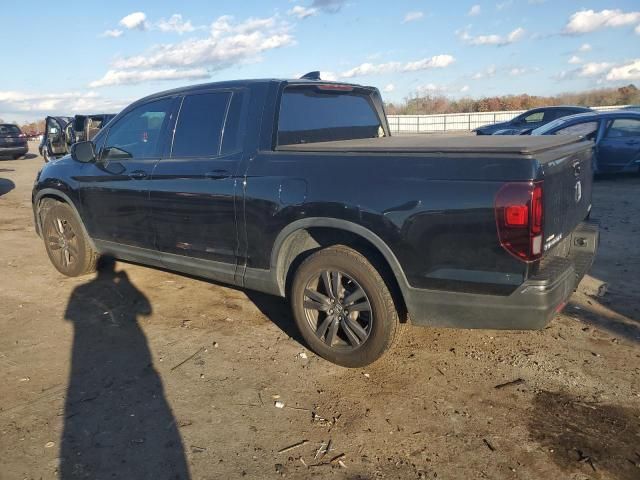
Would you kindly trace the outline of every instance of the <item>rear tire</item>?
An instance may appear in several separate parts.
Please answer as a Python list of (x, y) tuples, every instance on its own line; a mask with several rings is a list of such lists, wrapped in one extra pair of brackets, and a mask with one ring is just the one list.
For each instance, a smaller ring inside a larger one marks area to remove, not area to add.
[(396, 306), (389, 288), (380, 274), (365, 257), (353, 249), (337, 244), (319, 251), (308, 257), (295, 272), (291, 287), (290, 300), (295, 321), (303, 337), (314, 352), (331, 362), (347, 367), (360, 367), (370, 364), (382, 356), (392, 345), (399, 334), (401, 326)]
[(92, 247), (80, 223), (71, 207), (64, 203), (56, 202), (45, 211), (42, 223), (42, 233), (47, 253), (54, 267), (62, 274), (72, 277), (83, 275), (95, 271), (99, 255)]

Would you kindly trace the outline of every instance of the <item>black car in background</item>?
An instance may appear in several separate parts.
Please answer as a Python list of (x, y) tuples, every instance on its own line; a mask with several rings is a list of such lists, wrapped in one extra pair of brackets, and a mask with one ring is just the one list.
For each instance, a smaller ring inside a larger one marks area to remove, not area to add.
[(13, 159), (17, 159), (25, 155), (28, 151), (27, 138), (17, 125), (13, 124), (0, 124), (0, 157), (12, 157)]
[(41, 155), (46, 162), (69, 153), (71, 145), (78, 142), (92, 140), (96, 135), (109, 121), (115, 117), (115, 114), (92, 114), (90, 115), (77, 115), (73, 117), (61, 116), (50, 116), (46, 117), (45, 126), (45, 131), (39, 149)]
[(521, 114), (509, 121), (486, 125), (478, 128), (473, 131), (478, 135), (490, 135), (497, 134), (516, 135), (526, 130), (532, 130), (542, 126), (552, 121), (565, 116), (592, 111), (590, 108), (577, 106), (552, 106), (532, 109)]
[(634, 172), (640, 171), (640, 113), (629, 109), (624, 109), (616, 111), (594, 112), (573, 115), (559, 119), (533, 131), (530, 135), (580, 135), (595, 142), (595, 147), (593, 159), (593, 173)]

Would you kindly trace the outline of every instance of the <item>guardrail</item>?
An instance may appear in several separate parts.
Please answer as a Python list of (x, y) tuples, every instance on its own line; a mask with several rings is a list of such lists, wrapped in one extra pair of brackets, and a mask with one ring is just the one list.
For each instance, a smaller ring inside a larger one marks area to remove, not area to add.
[[(481, 126), (510, 120), (526, 110), (520, 110), (518, 111), (507, 111), (464, 113), (425, 115), (387, 115), (390, 128), (392, 133), (432, 133), (461, 132), (470, 131)], [(603, 111), (619, 109), (625, 106), (603, 106), (601, 107), (593, 107), (594, 110)]]

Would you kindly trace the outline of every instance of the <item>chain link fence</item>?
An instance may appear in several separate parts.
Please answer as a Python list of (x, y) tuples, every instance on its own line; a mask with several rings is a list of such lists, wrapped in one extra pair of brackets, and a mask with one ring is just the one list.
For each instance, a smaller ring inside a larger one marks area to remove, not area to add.
[[(519, 110), (517, 111), (508, 111), (465, 113), (427, 115), (388, 115), (388, 121), (392, 133), (435, 133), (458, 132), (468, 132), (485, 125), (508, 121), (525, 111)], [(600, 107), (593, 107), (594, 110), (603, 111), (620, 109), (625, 106), (604, 106)]]

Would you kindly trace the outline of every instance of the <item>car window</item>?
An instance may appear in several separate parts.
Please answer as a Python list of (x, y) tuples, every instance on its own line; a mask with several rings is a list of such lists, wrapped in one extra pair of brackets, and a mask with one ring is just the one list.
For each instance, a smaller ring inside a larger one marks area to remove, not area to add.
[(19, 135), (21, 132), (19, 128), (15, 125), (10, 124), (8, 125), (0, 125), (0, 134), (7, 135)]
[(574, 135), (587, 136), (597, 131), (598, 127), (598, 121), (592, 121), (590, 122), (585, 122), (571, 125), (560, 129), (555, 132), (554, 131), (554, 135)]
[(543, 121), (543, 120), (545, 116), (545, 112), (543, 111), (538, 111), (524, 117), (523, 121), (526, 123), (537, 123)]
[(608, 129), (606, 136), (607, 138), (611, 138), (632, 137), (640, 136), (640, 120), (634, 119), (615, 119), (611, 124)]
[(545, 135), (552, 130), (567, 122), (563, 119), (557, 119), (553, 121), (537, 128), (532, 131), (530, 135)]
[(343, 88), (331, 86), (305, 86), (290, 86), (283, 91), (278, 120), (278, 145), (284, 145), (352, 139), (373, 138), (385, 135), (380, 120), (372, 102), (369, 91), (364, 91), (348, 87)]
[(128, 158), (152, 158), (159, 155), (160, 134), (168, 116), (172, 101), (169, 97), (141, 105), (130, 111), (117, 121), (109, 130), (102, 154), (103, 159), (113, 159), (124, 160)]
[(227, 92), (212, 93), (189, 95), (184, 97), (180, 110), (175, 131), (171, 157), (210, 157), (219, 155), (224, 124), (231, 93)]

